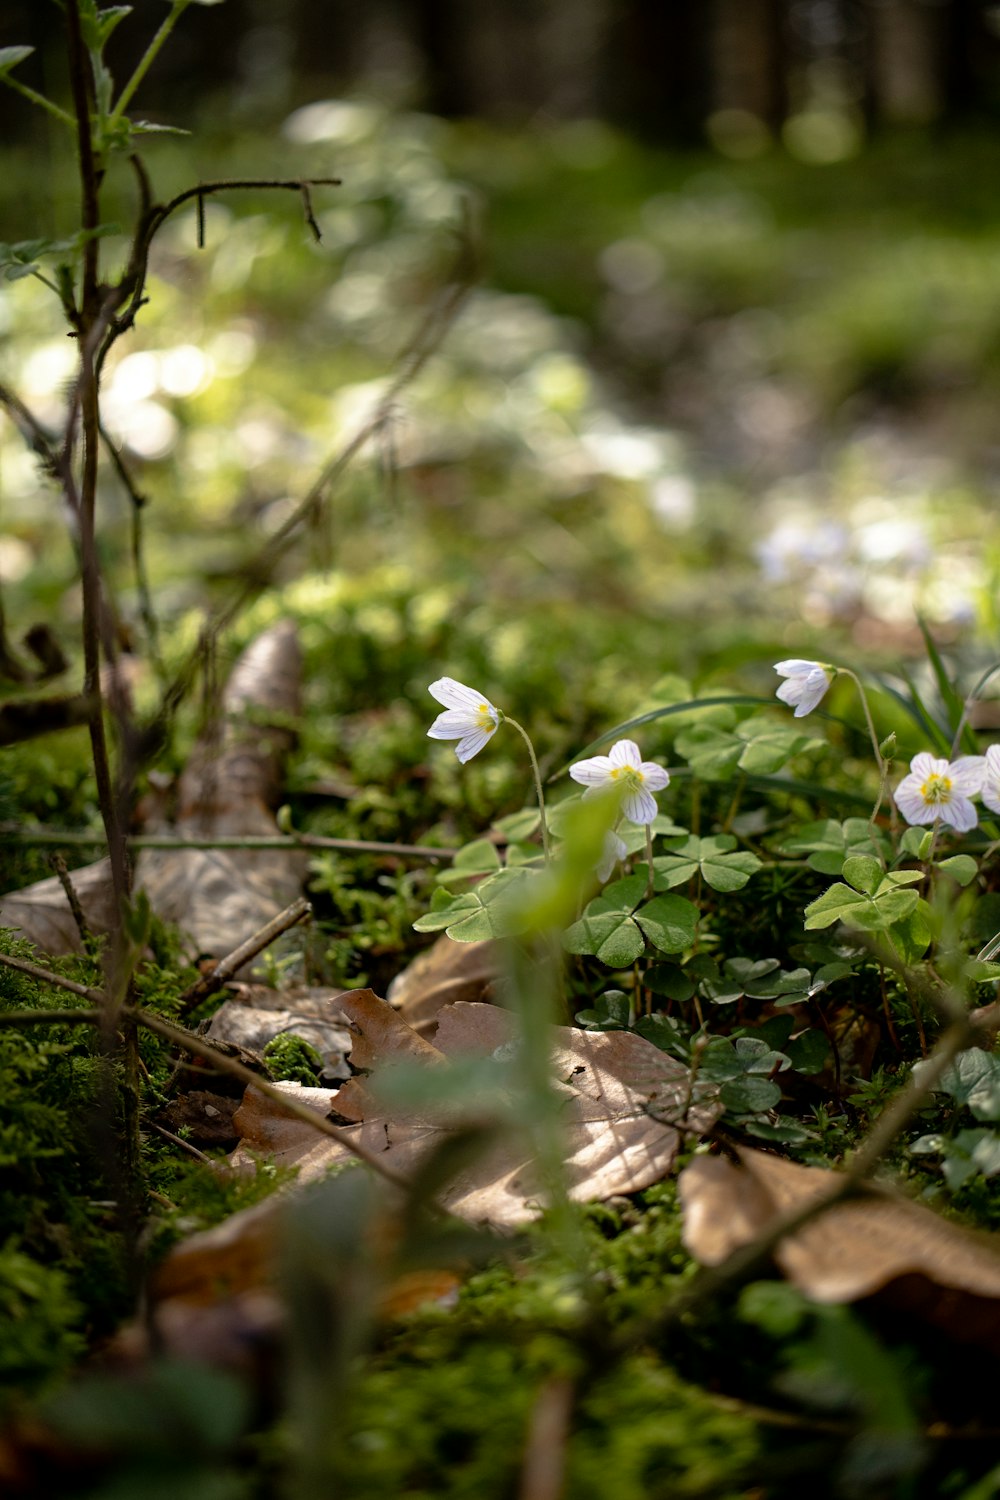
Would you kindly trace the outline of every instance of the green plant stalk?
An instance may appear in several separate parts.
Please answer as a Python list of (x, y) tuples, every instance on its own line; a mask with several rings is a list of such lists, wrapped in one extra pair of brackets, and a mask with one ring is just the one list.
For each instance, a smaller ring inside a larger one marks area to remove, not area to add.
[[(859, 676), (849, 668), (838, 666), (835, 671), (850, 678), (857, 688), (879, 773), (880, 780), (877, 798), (869, 818), (869, 830), (873, 832), (880, 811), (887, 787), (890, 763), (882, 756), (877, 735), (866, 692)], [(878, 853), (879, 861), (885, 869), (884, 858)]]
[(153, 62), (172, 32), (180, 16), (190, 3), (190, 0), (172, 0), (171, 10), (160, 26), (121, 92), (119, 98), (106, 122), (108, 128), (113, 129), (121, 119), (136, 90), (148, 71)]
[(544, 855), (546, 863), (551, 862), (551, 851), (546, 816), (543, 786), (537, 759), (532, 742), (527, 732), (519, 722), (504, 713), (501, 721), (509, 724), (520, 734), (526, 745), (530, 759), (540, 814), (540, 823)]
[(13, 78), (9, 73), (4, 73), (1, 80), (12, 89), (19, 93), (33, 103), (43, 108), (56, 119), (72, 128), (76, 129), (76, 122), (73, 115), (30, 87)]

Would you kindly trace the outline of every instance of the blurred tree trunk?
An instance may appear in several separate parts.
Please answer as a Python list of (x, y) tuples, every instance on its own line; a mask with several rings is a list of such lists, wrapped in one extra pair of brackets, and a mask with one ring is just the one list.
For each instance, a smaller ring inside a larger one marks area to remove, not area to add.
[(743, 109), (777, 130), (783, 123), (788, 111), (788, 55), (785, 5), (779, 0), (712, 0), (711, 64), (713, 105), (715, 109)]
[(602, 72), (600, 101), (607, 116), (656, 140), (685, 144), (703, 144), (705, 120), (710, 110), (711, 94), (710, 66), (712, 7), (705, 3), (692, 4), (689, 0), (620, 0), (612, 9)]
[[(881, 0), (868, 6), (869, 77), (872, 96), (870, 115), (875, 123), (896, 124), (922, 124), (931, 122), (940, 116), (944, 107), (944, 8), (912, 0)], [(962, 1), (952, 0), (952, 9)]]

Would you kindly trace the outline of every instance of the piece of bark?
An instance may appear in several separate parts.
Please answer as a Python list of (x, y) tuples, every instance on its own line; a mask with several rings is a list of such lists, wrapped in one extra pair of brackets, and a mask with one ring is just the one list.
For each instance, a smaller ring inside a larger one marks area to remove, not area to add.
[(492, 1000), (494, 983), (501, 970), (501, 947), (493, 940), (459, 944), (444, 934), (394, 979), (388, 990), (387, 1000), (420, 1036), (432, 1036), (439, 1012), (444, 1005), (456, 1003), (487, 1003)]
[[(874, 1184), (857, 1197), (839, 1202), (778, 1244), (773, 1258), (790, 1280), (816, 1302), (851, 1303), (875, 1294), (932, 1322), (957, 1339), (975, 1341), (1000, 1353), (1000, 1236), (976, 1235), (939, 1217), (928, 1208)], [(698, 1156), (679, 1177), (679, 1188), (684, 1217), (684, 1243), (694, 1258), (711, 1267), (722, 1263), (732, 1252), (756, 1239), (775, 1218), (829, 1191), (838, 1174), (825, 1169), (804, 1167), (778, 1156), (741, 1147), (738, 1166), (722, 1157)]]

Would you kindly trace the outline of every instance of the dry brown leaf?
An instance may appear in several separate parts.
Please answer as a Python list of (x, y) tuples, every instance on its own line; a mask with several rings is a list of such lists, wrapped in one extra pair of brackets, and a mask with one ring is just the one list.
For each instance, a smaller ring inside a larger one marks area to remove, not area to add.
[[(271, 809), (277, 804), (284, 758), (294, 739), (286, 724), (300, 712), (300, 650), (294, 624), (282, 621), (255, 639), (236, 662), (222, 697), (222, 717), (216, 731), (197, 744), (180, 780), (176, 822), (150, 822), (146, 830), (182, 838), (272, 836), (279, 832)], [(156, 915), (180, 927), (188, 956), (223, 957), (300, 895), (308, 856), (295, 849), (272, 850), (142, 850), (136, 864), (136, 885), (147, 892)], [(82, 942), (59, 879), (50, 878), (5, 896), (0, 903), (0, 926), (16, 928), (44, 954), (82, 952)], [(70, 872), (90, 929), (99, 935), (113, 930), (115, 915), (108, 860)]]
[[(819, 1302), (850, 1303), (877, 1293), (939, 1325), (956, 1338), (971, 1339), (1000, 1349), (1000, 1238), (973, 1234), (937, 1216), (928, 1208), (874, 1185), (862, 1197), (841, 1201), (780, 1243), (774, 1257), (791, 1282)], [(761, 1234), (776, 1218), (828, 1193), (839, 1174), (825, 1169), (803, 1167), (772, 1154), (741, 1147), (738, 1166), (721, 1157), (697, 1157), (680, 1176), (679, 1188), (684, 1217), (684, 1243), (695, 1260), (714, 1266)]]
[[(565, 1137), (566, 1184), (572, 1199), (588, 1201), (640, 1190), (662, 1179), (671, 1171), (685, 1130), (701, 1135), (720, 1113), (715, 1104), (688, 1105), (689, 1074), (685, 1068), (633, 1033), (589, 1033), (566, 1027), (552, 1027), (552, 1061), (556, 1088), (565, 1098), (560, 1120)], [(423, 1040), (385, 1004), (366, 990), (337, 999), (358, 1037), (353, 1058), (372, 1068), (403, 1057), (443, 1066), (449, 1055), (490, 1054), (516, 1038), (515, 1022), (508, 1013), (490, 1005), (458, 1004), (441, 1010), (436, 1047)], [(452, 1181), (440, 1201), (453, 1212), (473, 1222), (508, 1230), (529, 1221), (541, 1211), (542, 1191), (527, 1140), (507, 1130), (476, 1162)], [(405, 1177), (458, 1125), (453, 1107), (446, 1112), (430, 1104), (406, 1113), (396, 1110), (390, 1118), (365, 1081), (354, 1078), (337, 1093), (331, 1104), (338, 1118), (358, 1121), (353, 1136)], [(299, 1181), (308, 1181), (348, 1155), (345, 1148), (317, 1137), (308, 1126), (285, 1117), (277, 1122), (278, 1108), (250, 1088), (235, 1120), (244, 1137), (233, 1159), (236, 1165), (262, 1153), (299, 1168)]]
[[(54, 955), (83, 952), (83, 944), (63, 887), (58, 877), (51, 877), (4, 896), (0, 901), (0, 927), (15, 929), (41, 952)], [(109, 860), (103, 859), (95, 863), (72, 871), (70, 876), (91, 932), (96, 936), (108, 934), (117, 923)]]
[(444, 1005), (462, 1002), (487, 1002), (492, 999), (492, 988), (500, 969), (500, 947), (492, 940), (460, 944), (444, 934), (395, 978), (389, 988), (387, 1000), (419, 1035), (432, 1035), (440, 1010)]

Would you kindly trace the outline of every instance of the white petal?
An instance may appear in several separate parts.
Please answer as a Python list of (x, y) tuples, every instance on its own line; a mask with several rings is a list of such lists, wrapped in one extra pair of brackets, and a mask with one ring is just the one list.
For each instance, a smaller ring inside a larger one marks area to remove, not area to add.
[(439, 739), (457, 739), (476, 731), (483, 727), (479, 714), (472, 714), (465, 708), (448, 710), (439, 714), (427, 732), (428, 737)]
[(830, 679), (824, 670), (818, 668), (807, 677), (801, 689), (798, 706), (795, 710), (795, 717), (803, 717), (812, 711), (822, 699), (830, 685)]
[(623, 800), (622, 809), (625, 816), (631, 821), (638, 824), (649, 824), (655, 819), (658, 809), (655, 799), (643, 786), (628, 793)]
[(1000, 780), (993, 779), (984, 783), (981, 791), (982, 801), (988, 809), (1000, 815)]
[(641, 754), (637, 745), (634, 741), (625, 739), (616, 742), (609, 753), (609, 757), (612, 763), (619, 768), (628, 767), (638, 767), (641, 762)]
[(581, 784), (591, 787), (600, 787), (610, 780), (615, 767), (610, 758), (606, 756), (596, 756), (571, 765), (569, 771), (571, 778)]
[(932, 775), (947, 776), (949, 767), (947, 760), (936, 758), (929, 752), (925, 751), (917, 754), (910, 762), (910, 772), (922, 782)]
[(957, 796), (951, 802), (941, 805), (940, 810), (941, 821), (950, 825), (960, 832), (968, 832), (978, 824), (978, 813), (974, 805), (967, 797)]
[(805, 680), (800, 674), (782, 683), (776, 691), (776, 697), (790, 706), (795, 706), (800, 702), (805, 686)]
[(950, 774), (955, 791), (970, 796), (979, 791), (983, 784), (987, 768), (987, 762), (984, 756), (971, 755), (961, 757), (951, 763)]
[(670, 778), (669, 771), (655, 763), (649, 762), (642, 762), (639, 768), (650, 791), (658, 791), (663, 789), (669, 784)]
[(607, 881), (614, 869), (615, 865), (627, 856), (627, 845), (612, 829), (605, 833), (603, 853), (595, 871), (598, 879), (602, 884)]
[(477, 754), (489, 741), (496, 729), (485, 729), (477, 727), (475, 731), (463, 738), (455, 748), (455, 752), (460, 762), (465, 763)]
[(988, 747), (985, 753), (985, 759), (988, 769), (988, 773), (995, 777), (1000, 777), (1000, 745), (995, 744)]
[(774, 665), (774, 670), (780, 675), (785, 677), (806, 676), (818, 668), (822, 670), (821, 664), (813, 660), (801, 659), (787, 659)]
[(428, 691), (439, 702), (452, 709), (468, 709), (478, 712), (482, 703), (492, 710), (493, 706), (483, 694), (449, 677), (445, 677), (437, 680), (429, 686)]
[(926, 777), (916, 774), (910, 774), (901, 781), (894, 794), (896, 804), (906, 821), (912, 824), (921, 824), (933, 822), (937, 818), (939, 804), (929, 804), (924, 800), (920, 789)]

